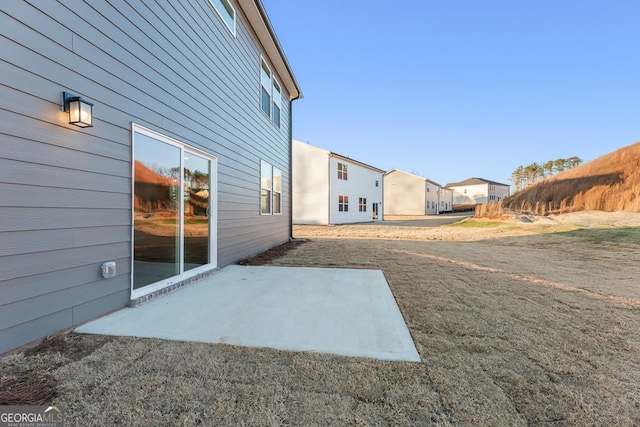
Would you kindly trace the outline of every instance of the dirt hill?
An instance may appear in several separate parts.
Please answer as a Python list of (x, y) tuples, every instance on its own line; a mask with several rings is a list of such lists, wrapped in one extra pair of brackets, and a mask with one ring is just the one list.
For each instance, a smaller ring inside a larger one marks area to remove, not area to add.
[(171, 185), (172, 179), (168, 177), (159, 174), (151, 170), (150, 168), (138, 161), (135, 161), (135, 182), (142, 182), (154, 184)]
[(553, 212), (562, 213), (583, 210), (621, 211), (640, 212), (640, 142), (595, 159), (590, 162), (558, 174), (527, 187), (504, 201), (504, 207), (516, 210), (531, 211), (535, 213), (542, 214)]

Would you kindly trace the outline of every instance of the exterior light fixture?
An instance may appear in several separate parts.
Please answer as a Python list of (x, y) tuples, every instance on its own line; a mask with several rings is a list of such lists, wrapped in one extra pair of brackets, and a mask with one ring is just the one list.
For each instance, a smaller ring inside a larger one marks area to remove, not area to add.
[(84, 100), (80, 97), (71, 94), (67, 92), (63, 92), (63, 110), (69, 113), (69, 124), (84, 128), (89, 127), (93, 127), (93, 115), (92, 110), (93, 104)]

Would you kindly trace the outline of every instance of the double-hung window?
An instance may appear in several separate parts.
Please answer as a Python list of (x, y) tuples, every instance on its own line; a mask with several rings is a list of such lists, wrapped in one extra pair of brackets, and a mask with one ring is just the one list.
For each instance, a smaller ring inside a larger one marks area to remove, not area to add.
[(261, 85), (261, 107), (263, 111), (267, 116), (271, 117), (271, 70), (263, 59), (261, 62), (261, 79), (260, 77)]
[(265, 161), (261, 161), (261, 194), (260, 211), (262, 215), (281, 214), (282, 212), (282, 171)]
[(209, 0), (212, 5), (220, 17), (234, 37), (236, 36), (236, 12), (229, 0)]
[(279, 129), (281, 122), (282, 96), (282, 90), (274, 75), (264, 59), (261, 58), (260, 80), (261, 86), (261, 109)]
[(366, 198), (359, 198), (359, 212), (366, 212)]
[(276, 126), (280, 128), (280, 120), (281, 110), (282, 96), (280, 87), (274, 78), (273, 83), (273, 89), (272, 93), (273, 99), (273, 121)]
[(338, 211), (341, 212), (348, 212), (348, 206), (349, 200), (348, 196), (339, 195), (338, 198)]
[(264, 161), (261, 161), (261, 214), (266, 215), (272, 214), (272, 207), (271, 203), (272, 195), (272, 177), (273, 169), (272, 165)]
[(272, 179), (273, 185), (273, 214), (281, 214), (282, 196), (282, 185), (281, 183), (282, 173), (278, 168), (273, 167), (273, 175)]
[(345, 180), (349, 179), (348, 178), (348, 165), (343, 163), (338, 163), (338, 179)]

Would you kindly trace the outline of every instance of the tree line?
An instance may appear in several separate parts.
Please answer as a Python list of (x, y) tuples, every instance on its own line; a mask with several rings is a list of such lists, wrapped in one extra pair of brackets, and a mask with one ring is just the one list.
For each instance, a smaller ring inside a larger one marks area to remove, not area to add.
[(576, 156), (573, 156), (565, 159), (561, 158), (554, 160), (549, 160), (541, 164), (535, 162), (527, 166), (518, 166), (513, 172), (511, 176), (511, 180), (515, 187), (516, 192), (521, 190), (534, 183), (563, 171), (567, 170), (582, 164), (583, 160)]

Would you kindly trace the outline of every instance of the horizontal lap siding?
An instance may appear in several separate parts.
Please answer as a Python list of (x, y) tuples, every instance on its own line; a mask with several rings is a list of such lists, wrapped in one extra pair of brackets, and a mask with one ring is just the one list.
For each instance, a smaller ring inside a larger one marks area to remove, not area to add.
[[(289, 236), (289, 105), (285, 90), (282, 106), (282, 126), (279, 130), (260, 110), (259, 63), (262, 52), (256, 37), (238, 6), (237, 38), (232, 37), (207, 0), (178, 1), (146, 0), (133, 2), (116, 0), (105, 2), (55, 1), (5, 2), (0, 13), (0, 187), (0, 237), (0, 353), (43, 336), (124, 306), (129, 299), (131, 251), (131, 122), (137, 123), (214, 155), (218, 161), (218, 266), (223, 266), (287, 240)], [(283, 215), (260, 216), (260, 159), (267, 161), (283, 171)], [(67, 125), (68, 115), (60, 110), (61, 91), (69, 91), (94, 103), (94, 128), (82, 129)], [(100, 264), (113, 260), (117, 261), (117, 278), (106, 280), (100, 277)]]

